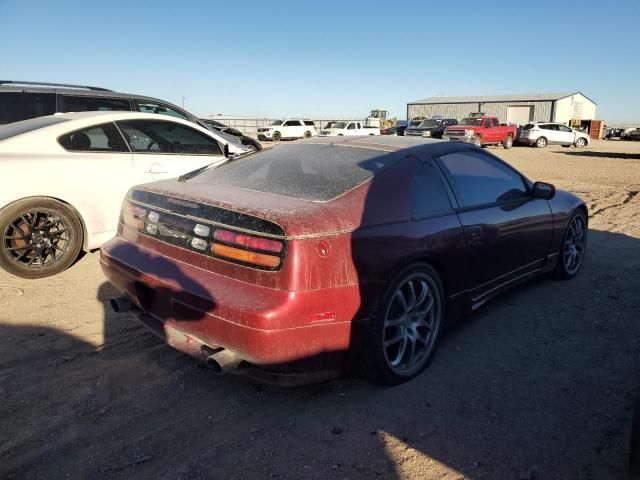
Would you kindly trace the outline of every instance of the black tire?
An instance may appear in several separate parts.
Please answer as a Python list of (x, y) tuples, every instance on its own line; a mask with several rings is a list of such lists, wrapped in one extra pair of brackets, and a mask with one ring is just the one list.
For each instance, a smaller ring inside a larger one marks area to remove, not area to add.
[(306, 139), (310, 138), (312, 135), (310, 131), (305, 131), (303, 137)]
[[(564, 234), (557, 264), (553, 273), (553, 277), (559, 280), (568, 280), (574, 278), (579, 272), (583, 265), (586, 254), (588, 235), (588, 221), (583, 209), (578, 209), (572, 216), (568, 224)], [(573, 263), (568, 260), (577, 250), (580, 256), (577, 264)], [(582, 225), (581, 230), (582, 234), (577, 234), (576, 221)], [(582, 245), (578, 248), (578, 243)], [(578, 236), (580, 241), (578, 242)]]
[(536, 141), (534, 145), (538, 148), (543, 148), (547, 146), (548, 144), (548, 142), (546, 138), (544, 137), (539, 137)]
[[(365, 344), (362, 353), (363, 374), (372, 381), (386, 385), (396, 385), (406, 382), (421, 373), (428, 364), (435, 350), (445, 317), (444, 294), (442, 283), (436, 271), (427, 263), (415, 263), (406, 267), (396, 275), (389, 283), (376, 307), (369, 324), (364, 340)], [(403, 289), (404, 306), (413, 304), (413, 309), (427, 304), (432, 300), (430, 309), (421, 322), (417, 317), (421, 315), (420, 311), (404, 310), (402, 325), (388, 325), (400, 321), (395, 318), (390, 321), (389, 317), (396, 317), (402, 310), (397, 307), (403, 305), (396, 291)], [(419, 343), (423, 346), (413, 365), (404, 365), (400, 362), (406, 357), (410, 336), (423, 338), (417, 329), (421, 329), (427, 340), (418, 342), (415, 337), (412, 341), (413, 347), (408, 354), (412, 357)], [(408, 283), (427, 284), (426, 298), (420, 301), (424, 290), (416, 291), (415, 287), (407, 288)], [(390, 356), (394, 356), (400, 363), (394, 367)], [(406, 303), (406, 297), (413, 290), (413, 299)], [(402, 337), (401, 341), (394, 341), (397, 337)], [(399, 351), (394, 351), (396, 344)], [(393, 337), (389, 341), (388, 334)], [(429, 322), (425, 323), (430, 315)]]
[(243, 137), (241, 141), (241, 142), (244, 146), (251, 147), (257, 151), (259, 151), (263, 148), (259, 141), (249, 137)]
[(587, 141), (583, 138), (577, 138), (574, 144), (576, 148), (582, 148), (586, 146), (587, 145)]
[(482, 141), (480, 137), (476, 136), (475, 138), (474, 136), (473, 145), (474, 145), (479, 148), (483, 147), (482, 146)]
[(276, 131), (276, 132), (273, 133), (272, 137), (273, 141), (280, 141), (282, 137), (281, 138), (281, 133)]
[(513, 139), (512, 135), (508, 134), (506, 138), (502, 144), (503, 148), (506, 149), (511, 149), (513, 146)]
[(66, 205), (54, 199), (43, 197), (34, 197), (17, 201), (0, 211), (0, 267), (12, 274), (23, 278), (32, 279), (47, 277), (64, 271), (76, 260), (83, 244), (84, 234), (81, 222), (73, 210)]

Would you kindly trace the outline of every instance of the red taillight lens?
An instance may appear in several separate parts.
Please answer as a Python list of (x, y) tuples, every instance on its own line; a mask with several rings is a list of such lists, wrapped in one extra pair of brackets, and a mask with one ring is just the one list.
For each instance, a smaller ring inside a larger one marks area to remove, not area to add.
[(257, 237), (222, 229), (216, 229), (214, 233), (214, 239), (223, 242), (243, 246), (250, 249), (266, 251), (277, 253), (282, 252), (284, 246), (281, 241)]
[(141, 230), (145, 228), (145, 222), (147, 211), (142, 208), (127, 202), (124, 207), (122, 213), (124, 224), (131, 227)]

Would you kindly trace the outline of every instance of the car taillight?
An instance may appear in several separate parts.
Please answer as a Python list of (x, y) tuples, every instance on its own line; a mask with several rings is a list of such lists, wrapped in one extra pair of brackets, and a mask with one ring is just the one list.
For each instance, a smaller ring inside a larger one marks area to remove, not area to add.
[(276, 268), (280, 266), (281, 260), (280, 256), (276, 255), (272, 255), (263, 252), (280, 253), (284, 250), (284, 245), (282, 241), (249, 235), (224, 229), (217, 228), (214, 233), (214, 241), (211, 246), (211, 251), (214, 255), (239, 261), (245, 263), (253, 264), (269, 268)]
[(283, 244), (281, 241), (258, 237), (257, 237), (222, 229), (216, 229), (214, 233), (214, 239), (224, 242), (244, 246), (250, 249), (260, 250), (279, 253), (283, 250)]
[(127, 201), (126, 200), (122, 210), (122, 222), (127, 226), (132, 227), (136, 229), (143, 230), (145, 227), (145, 223), (147, 214), (147, 210), (141, 207), (132, 204)]

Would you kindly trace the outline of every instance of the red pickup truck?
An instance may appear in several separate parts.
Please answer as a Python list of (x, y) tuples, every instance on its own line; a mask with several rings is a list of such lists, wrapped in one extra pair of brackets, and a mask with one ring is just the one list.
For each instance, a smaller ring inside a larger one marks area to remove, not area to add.
[(516, 138), (517, 130), (516, 126), (501, 126), (499, 120), (495, 117), (478, 116), (464, 119), (456, 125), (448, 127), (444, 133), (444, 138), (453, 141), (461, 141), (474, 144), (478, 146), (502, 144), (505, 149), (511, 148)]

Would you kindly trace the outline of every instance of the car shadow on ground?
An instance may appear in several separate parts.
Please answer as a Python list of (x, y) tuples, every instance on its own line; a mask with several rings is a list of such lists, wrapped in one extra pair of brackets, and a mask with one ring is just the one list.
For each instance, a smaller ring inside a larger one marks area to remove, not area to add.
[(566, 155), (584, 157), (593, 157), (608, 158), (620, 160), (640, 160), (640, 153), (634, 153), (612, 152), (605, 152), (585, 150), (561, 152)]
[[(637, 291), (640, 286), (639, 240), (620, 234), (592, 231), (585, 268), (575, 280), (563, 283), (541, 278), (520, 286), (491, 302), (448, 330), (428, 370), (409, 383), (385, 389), (353, 378), (292, 389), (264, 386), (236, 376), (216, 377), (200, 363), (170, 348), (141, 326), (131, 315), (114, 314), (108, 301), (119, 293), (105, 282), (97, 294), (104, 307), (104, 343), (96, 347), (63, 332), (44, 327), (0, 326), (2, 425), (0, 441), (0, 475), (4, 478), (305, 478), (430, 478), (442, 474), (442, 478), (621, 478), (624, 473), (638, 359)], [(29, 376), (11, 377), (12, 368), (27, 361), (31, 366)]]

